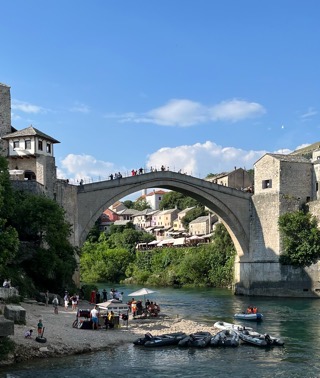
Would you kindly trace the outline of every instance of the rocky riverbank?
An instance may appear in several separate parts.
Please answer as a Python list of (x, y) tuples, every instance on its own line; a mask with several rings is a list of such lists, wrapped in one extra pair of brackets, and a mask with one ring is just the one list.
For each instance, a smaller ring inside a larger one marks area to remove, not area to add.
[[(179, 318), (173, 318), (163, 315), (158, 318), (141, 320), (137, 320), (129, 319), (128, 325), (122, 324), (120, 328), (110, 330), (100, 329), (95, 331), (78, 329), (72, 327), (73, 322), (76, 318), (76, 311), (66, 310), (60, 306), (58, 314), (54, 314), (51, 304), (47, 307), (35, 301), (28, 301), (28, 303), (21, 303), (21, 305), (26, 311), (26, 325), (15, 325), (14, 330), (14, 335), (9, 337), (15, 342), (15, 349), (13, 353), (9, 354), (5, 361), (0, 361), (0, 366), (4, 366), (37, 358), (45, 358), (62, 356), (92, 352), (111, 348), (126, 343), (131, 343), (137, 338), (143, 336), (147, 331), (154, 335), (158, 335), (163, 333), (184, 332), (188, 334), (199, 331), (208, 331), (215, 335), (216, 331), (213, 326), (209, 327), (205, 325)], [(37, 323), (41, 318), (44, 326), (44, 336), (47, 340), (46, 343), (38, 343), (35, 339), (37, 335)], [(82, 309), (91, 309), (92, 307), (88, 302), (82, 301), (78, 307)], [(30, 340), (24, 337), (25, 330), (33, 329), (33, 336)]]

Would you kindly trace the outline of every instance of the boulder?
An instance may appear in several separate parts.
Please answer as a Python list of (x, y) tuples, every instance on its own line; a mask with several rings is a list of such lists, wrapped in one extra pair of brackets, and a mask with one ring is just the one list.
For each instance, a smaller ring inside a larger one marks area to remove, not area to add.
[(0, 299), (6, 299), (14, 296), (18, 296), (19, 294), (18, 290), (17, 289), (13, 287), (9, 288), (0, 287)]
[(26, 311), (22, 306), (16, 305), (9, 305), (9, 304), (5, 306), (4, 310), (4, 314), (5, 318), (11, 320), (15, 323), (18, 324), (26, 324)]
[(4, 316), (0, 315), (0, 337), (4, 337), (12, 335), (14, 335), (14, 322), (11, 320), (6, 319)]

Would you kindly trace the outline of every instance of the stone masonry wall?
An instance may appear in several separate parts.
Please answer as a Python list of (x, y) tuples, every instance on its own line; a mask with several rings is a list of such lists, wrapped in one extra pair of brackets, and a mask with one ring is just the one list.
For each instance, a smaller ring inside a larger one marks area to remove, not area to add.
[(10, 87), (0, 83), (0, 152), (2, 156), (7, 156), (8, 152), (8, 147), (7, 142), (2, 142), (1, 137), (11, 132), (11, 100)]
[(309, 197), (309, 201), (313, 199), (313, 168), (312, 163), (301, 163), (281, 161), (280, 166), (280, 183), (279, 192), (284, 195), (285, 195), (290, 199), (295, 199), (299, 200), (301, 204), (307, 202)]

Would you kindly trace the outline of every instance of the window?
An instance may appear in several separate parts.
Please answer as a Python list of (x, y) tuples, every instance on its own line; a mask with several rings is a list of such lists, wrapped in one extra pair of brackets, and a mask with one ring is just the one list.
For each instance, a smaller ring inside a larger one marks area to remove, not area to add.
[(316, 181), (316, 191), (320, 190), (318, 189), (319, 185), (318, 181), (317, 183)]
[(31, 140), (25, 140), (25, 148), (26, 150), (30, 150), (31, 148)]
[(272, 188), (272, 180), (270, 179), (268, 180), (263, 180), (262, 183), (262, 189), (265, 189)]
[(46, 147), (46, 151), (47, 153), (51, 153), (51, 144), (49, 143), (47, 143)]
[(14, 150), (18, 148), (19, 148), (19, 141), (14, 141), (13, 144), (13, 148)]
[(38, 143), (38, 150), (42, 151), (43, 149), (43, 144), (42, 140), (39, 140)]

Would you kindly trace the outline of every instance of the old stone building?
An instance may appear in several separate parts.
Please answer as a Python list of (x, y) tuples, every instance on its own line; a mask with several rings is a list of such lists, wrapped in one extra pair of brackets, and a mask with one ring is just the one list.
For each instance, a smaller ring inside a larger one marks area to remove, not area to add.
[(232, 172), (223, 173), (211, 176), (205, 180), (213, 182), (217, 184), (226, 186), (234, 188), (241, 190), (249, 188), (251, 188), (253, 184), (253, 179), (249, 173), (245, 170), (242, 168), (235, 168)]
[(237, 294), (266, 295), (299, 296), (315, 296), (320, 292), (318, 263), (308, 268), (301, 268), (297, 269), (290, 266), (282, 266), (279, 262), (279, 257), (282, 251), (281, 238), (278, 225), (279, 216), (283, 214), (301, 209), (302, 205), (308, 205), (312, 214), (318, 216), (320, 208), (318, 199), (318, 163), (314, 164), (313, 159), (307, 158), (297, 153), (291, 155), (271, 154), (266, 154), (255, 163), (254, 167), (255, 177), (254, 182), (255, 192), (252, 198), (253, 205), (251, 218), (249, 255), (245, 258), (250, 264), (239, 264), (238, 269), (247, 269), (246, 274), (240, 273), (243, 277), (247, 277), (248, 281), (241, 284)]
[[(1, 155), (6, 157), (8, 161), (9, 172), (12, 179), (16, 181), (32, 181), (34, 184), (27, 185), (23, 185), (31, 190), (44, 193), (54, 199), (55, 188), (57, 180), (54, 153), (54, 144), (59, 143), (57, 140), (36, 129), (31, 126), (19, 131), (11, 126), (11, 102), (10, 87), (0, 83), (0, 137)], [(19, 186), (18, 182), (15, 186)]]

